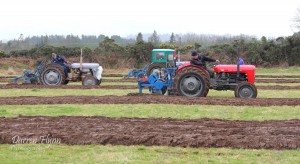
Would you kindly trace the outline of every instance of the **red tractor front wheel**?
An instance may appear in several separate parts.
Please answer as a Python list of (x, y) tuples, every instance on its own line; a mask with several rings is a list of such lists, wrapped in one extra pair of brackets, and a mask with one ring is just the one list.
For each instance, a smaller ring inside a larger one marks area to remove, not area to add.
[(242, 82), (238, 84), (235, 89), (235, 97), (240, 98), (256, 98), (257, 96), (257, 88), (252, 84), (248, 82)]

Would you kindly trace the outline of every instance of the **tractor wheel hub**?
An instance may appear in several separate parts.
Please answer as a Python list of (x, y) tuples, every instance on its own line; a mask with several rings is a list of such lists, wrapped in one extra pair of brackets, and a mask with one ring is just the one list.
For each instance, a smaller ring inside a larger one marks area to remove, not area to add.
[(194, 77), (188, 77), (190, 78), (186, 78), (183, 82), (183, 89), (186, 91), (198, 91), (200, 86), (200, 82)]
[(50, 71), (50, 72), (46, 74), (46, 80), (50, 83), (54, 83), (58, 81), (59, 80), (59, 76), (56, 72)]
[(253, 91), (249, 88), (242, 88), (240, 91), (241, 98), (242, 97), (252, 97)]
[(88, 79), (85, 81), (87, 85), (95, 85), (94, 82), (94, 80), (90, 79)]

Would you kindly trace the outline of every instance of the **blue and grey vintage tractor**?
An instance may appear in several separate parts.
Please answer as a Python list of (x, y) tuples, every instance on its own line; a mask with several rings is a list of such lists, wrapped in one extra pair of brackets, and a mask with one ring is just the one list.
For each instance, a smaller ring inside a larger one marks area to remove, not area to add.
[(82, 54), (80, 58), (80, 63), (73, 63), (69, 65), (64, 64), (52, 63), (45, 66), (42, 71), (40, 75), (40, 82), (44, 85), (62, 85), (66, 84), (70, 81), (75, 82), (82, 81), (82, 85), (100, 85), (102, 77), (103, 68), (97, 63), (82, 63)]

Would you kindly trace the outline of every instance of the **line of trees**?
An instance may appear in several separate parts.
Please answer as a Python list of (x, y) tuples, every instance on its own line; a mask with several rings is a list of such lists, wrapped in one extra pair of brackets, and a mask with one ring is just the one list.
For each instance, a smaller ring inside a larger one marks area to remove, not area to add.
[(0, 42), (0, 57), (14, 57), (43, 58), (50, 55), (53, 51), (69, 58), (80, 55), (80, 48), (83, 48), (86, 62), (99, 62), (104, 66), (109, 68), (132, 67), (140, 67), (146, 63), (151, 62), (151, 51), (155, 48), (167, 48), (176, 49), (182, 53), (189, 55), (190, 50), (197, 50), (205, 54), (221, 60), (224, 63), (234, 63), (237, 56), (237, 49), (240, 49), (241, 55), (248, 64), (253, 64), (259, 66), (289, 66), (300, 65), (300, 33), (295, 33), (294, 35), (286, 37), (281, 37), (274, 39), (268, 39), (265, 37), (258, 39), (254, 37), (245, 35), (235, 36), (200, 35), (194, 34), (188, 34), (180, 35), (172, 33), (167, 40), (163, 41), (155, 30), (152, 35), (149, 36), (146, 42), (142, 33), (139, 33), (135, 39), (128, 39), (115, 35), (110, 37), (102, 35), (96, 36), (88, 36), (82, 35), (82, 37), (70, 35), (66, 36), (52, 35), (51, 36), (29, 37), (22, 40), (12, 40), (6, 43)]

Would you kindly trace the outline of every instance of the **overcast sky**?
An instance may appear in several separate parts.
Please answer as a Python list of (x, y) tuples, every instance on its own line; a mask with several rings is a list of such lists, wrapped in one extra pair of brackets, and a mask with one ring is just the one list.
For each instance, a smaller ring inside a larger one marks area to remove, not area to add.
[(0, 15), (0, 40), (4, 40), (18, 38), (21, 33), (26, 37), (36, 35), (49, 35), (54, 34), (65, 35), (70, 34), (79, 35), (83, 34), (88, 35), (119, 35), (125, 37), (129, 35), (135, 35), (139, 32), (146, 33), (151, 33), (155, 30), (160, 34), (170, 33), (181, 34), (189, 33), (206, 34), (228, 34), (237, 35), (241, 34), (252, 35), (259, 37), (263, 36), (274, 37), (291, 35), (298, 30), (291, 28), (293, 20), (297, 13), (297, 9), (300, 5), (300, 0), (226, 0), (141, 0), (107, 0), (103, 1), (89, 0), (75, 0), (71, 1), (63, 0), (5, 0), (0, 2), (1, 6)]

